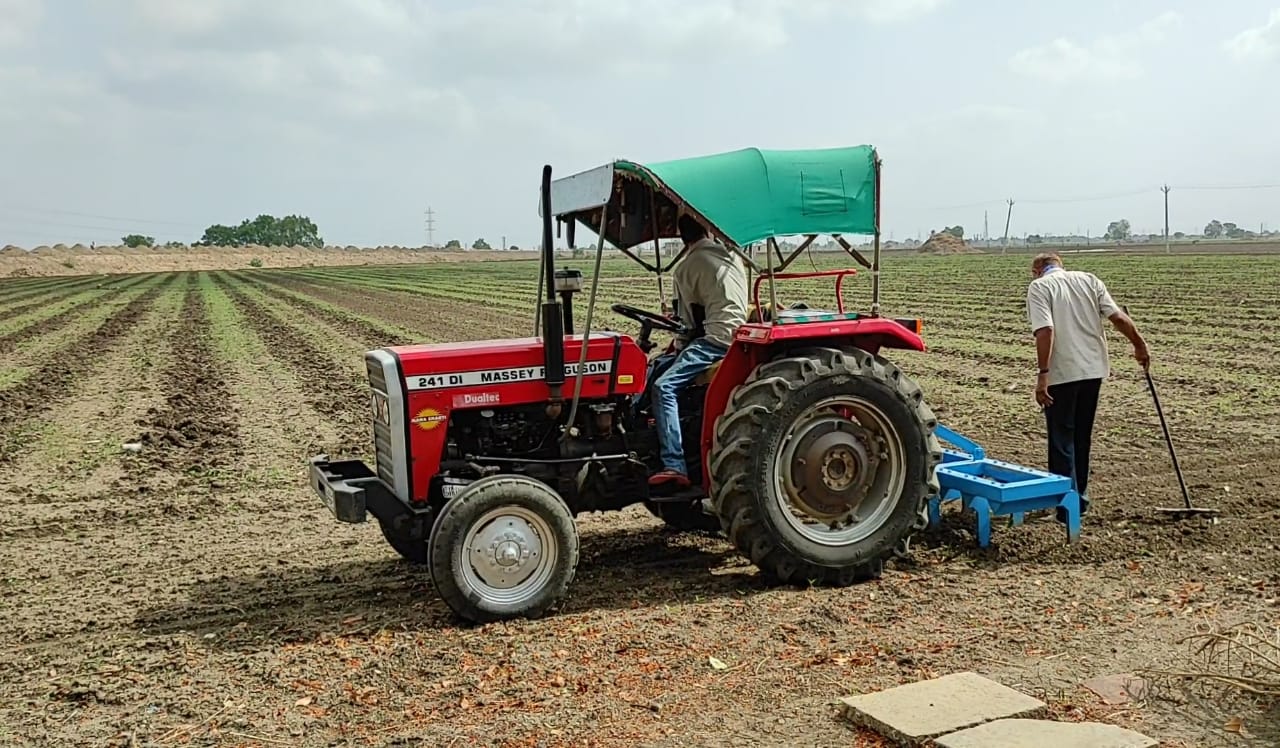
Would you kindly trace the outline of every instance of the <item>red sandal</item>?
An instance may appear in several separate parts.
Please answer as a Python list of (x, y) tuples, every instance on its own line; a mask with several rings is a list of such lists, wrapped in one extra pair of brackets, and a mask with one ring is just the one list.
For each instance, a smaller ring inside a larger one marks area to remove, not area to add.
[(675, 482), (682, 487), (687, 487), (691, 485), (689, 478), (684, 474), (678, 471), (670, 469), (665, 469), (649, 477), (648, 482), (650, 486), (656, 486), (671, 482)]

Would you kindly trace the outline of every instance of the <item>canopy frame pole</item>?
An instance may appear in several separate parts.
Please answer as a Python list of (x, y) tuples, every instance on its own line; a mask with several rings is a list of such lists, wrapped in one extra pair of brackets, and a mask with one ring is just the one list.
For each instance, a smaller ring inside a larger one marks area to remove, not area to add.
[(780, 258), (781, 262), (778, 271), (782, 272), (802, 254), (817, 238), (818, 234), (807, 234), (804, 241), (784, 260)]
[(872, 278), (872, 294), (871, 317), (880, 317), (880, 275), (881, 253), (881, 166), (882, 162), (877, 152), (874, 159), (874, 234), (873, 257), (871, 270)]
[(658, 214), (657, 208), (656, 193), (652, 189), (648, 192), (655, 258), (657, 269), (657, 279), (660, 311), (665, 309), (666, 297), (664, 287)]
[(865, 256), (854, 247), (841, 235), (833, 235), (833, 237), (848, 254), (856, 261), (865, 268), (872, 269), (872, 263), (865, 258)]
[(775, 239), (771, 236), (767, 241), (766, 251), (770, 302), (769, 324), (772, 325), (776, 314), (777, 306), (774, 274), (773, 267), (773, 259), (774, 251), (777, 247)]

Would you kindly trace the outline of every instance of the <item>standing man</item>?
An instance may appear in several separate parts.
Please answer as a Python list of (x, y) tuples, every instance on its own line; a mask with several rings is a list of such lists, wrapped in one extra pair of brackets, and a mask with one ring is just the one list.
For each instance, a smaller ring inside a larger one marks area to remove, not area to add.
[(737, 328), (745, 323), (748, 293), (745, 270), (740, 258), (720, 243), (708, 237), (705, 229), (689, 215), (681, 215), (677, 227), (688, 251), (673, 272), (675, 308), (680, 319), (691, 332), (675, 341), (679, 351), (670, 365), (653, 384), (653, 410), (661, 448), (662, 470), (650, 477), (649, 483), (654, 486), (674, 482), (682, 487), (690, 485), (684, 451), (678, 409), (678, 393), (727, 354)]
[(1048, 443), (1048, 468), (1050, 472), (1072, 478), (1081, 499), (1082, 513), (1088, 506), (1087, 492), (1092, 431), (1101, 383), (1110, 373), (1108, 353), (1102, 321), (1106, 319), (1132, 343), (1134, 358), (1147, 370), (1151, 359), (1146, 344), (1130, 317), (1116, 304), (1102, 281), (1092, 273), (1066, 270), (1058, 254), (1044, 253), (1034, 257), (1026, 302), (1028, 319), (1034, 334), (1039, 371), (1034, 396), (1046, 415)]

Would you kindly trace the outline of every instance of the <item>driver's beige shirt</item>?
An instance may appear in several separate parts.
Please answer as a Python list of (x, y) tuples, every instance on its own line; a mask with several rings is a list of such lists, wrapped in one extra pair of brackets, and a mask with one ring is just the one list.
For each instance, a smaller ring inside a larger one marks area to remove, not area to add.
[(746, 320), (748, 297), (746, 274), (741, 258), (713, 239), (705, 238), (695, 243), (674, 270), (673, 281), (681, 321), (693, 325), (692, 305), (700, 303), (705, 309), (704, 332), (708, 339), (727, 348), (732, 344), (734, 333)]

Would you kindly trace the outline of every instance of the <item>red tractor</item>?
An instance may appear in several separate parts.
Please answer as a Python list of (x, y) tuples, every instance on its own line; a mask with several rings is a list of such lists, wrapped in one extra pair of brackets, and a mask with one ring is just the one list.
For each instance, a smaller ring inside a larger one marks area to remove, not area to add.
[[(553, 182), (544, 168), (540, 208), (543, 232), (539, 287), (546, 290), (533, 338), (380, 348), (365, 354), (372, 398), (376, 467), (319, 456), (311, 460), (310, 483), (339, 521), (359, 523), (372, 512), (388, 541), (405, 559), (426, 565), (437, 590), (457, 615), (476, 622), (544, 614), (567, 594), (579, 557), (575, 515), (644, 503), (659, 519), (684, 530), (719, 530), (768, 577), (783, 583), (843, 585), (878, 576), (886, 559), (904, 552), (911, 535), (927, 525), (926, 501), (937, 492), (935, 468), (942, 458), (934, 417), (919, 387), (881, 353), (889, 348), (923, 351), (919, 320), (883, 318), (879, 309), (879, 159), (873, 147), (858, 147), (803, 151), (740, 151), (646, 165), (621, 160)], [(659, 241), (677, 235), (677, 219), (691, 214), (717, 239), (740, 255), (754, 278), (754, 318), (739, 329), (726, 358), (681, 395), (679, 408), (692, 488), (651, 489), (647, 478), (661, 468), (657, 435), (648, 405), (650, 334), (681, 331), (689, 322), (619, 303), (611, 308), (640, 325), (638, 337), (590, 329), (605, 241), (659, 277), (676, 265), (679, 254), (664, 266)], [(868, 314), (845, 311), (840, 286), (853, 269), (808, 273), (782, 272), (820, 235), (832, 236), (857, 262), (872, 271), (872, 304)], [(585, 286), (580, 272), (555, 269), (554, 221), (565, 227), (570, 247), (578, 223), (598, 236), (584, 331), (574, 331), (573, 296)], [(826, 276), (836, 281), (836, 309), (778, 308), (775, 280)], [(871, 262), (842, 237), (851, 233), (875, 236)], [(784, 257), (776, 237), (804, 236), (802, 245)], [(655, 265), (643, 259), (638, 248), (652, 244)], [(768, 305), (760, 303), (761, 284), (768, 281)]]

